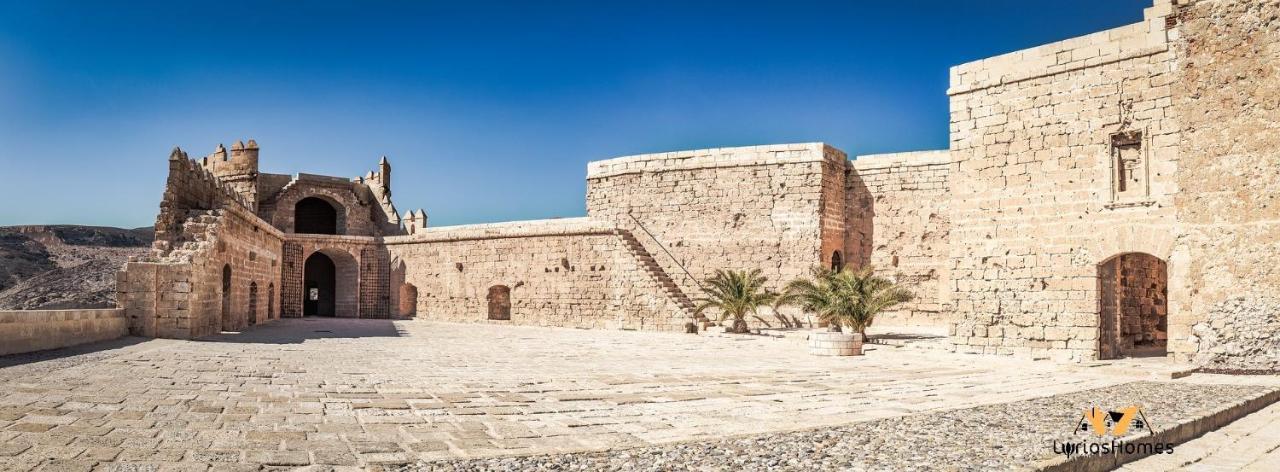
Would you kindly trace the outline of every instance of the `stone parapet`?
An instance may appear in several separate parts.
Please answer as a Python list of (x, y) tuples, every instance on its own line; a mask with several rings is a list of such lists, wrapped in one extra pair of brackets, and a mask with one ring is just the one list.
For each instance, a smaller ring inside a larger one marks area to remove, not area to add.
[(809, 143), (783, 144), (702, 149), (635, 155), (590, 162), (587, 171), (587, 179), (608, 177), (650, 171), (694, 170), (708, 168), (788, 164), (834, 160), (842, 161), (846, 158), (843, 152), (823, 143)]
[(128, 335), (128, 324), (123, 309), (62, 310), (0, 311), (0, 355), (14, 354), (54, 349), (88, 343), (119, 338)]

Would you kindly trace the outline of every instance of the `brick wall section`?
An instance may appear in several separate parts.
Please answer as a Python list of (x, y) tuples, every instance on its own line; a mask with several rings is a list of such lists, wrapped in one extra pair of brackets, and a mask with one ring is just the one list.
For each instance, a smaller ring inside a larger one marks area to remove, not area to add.
[[(156, 225), (157, 237), (155, 254), (146, 260), (127, 263), (118, 279), (118, 298), (130, 322), (130, 331), (136, 334), (172, 338), (194, 338), (226, 330), (244, 329), (249, 323), (249, 286), (257, 282), (260, 298), (271, 287), (280, 287), (280, 261), (284, 235), (253, 214), (245, 198), (176, 148), (169, 159), (169, 176)], [(232, 268), (230, 301), (223, 317), (222, 268), (228, 265)], [(269, 303), (261, 298), (254, 304), (258, 312), (256, 319), (265, 321)], [(270, 311), (279, 313), (273, 304)]]
[(302, 277), (306, 260), (318, 251), (333, 261), (336, 271), (336, 293), (335, 308), (337, 317), (386, 318), (390, 315), (389, 308), (388, 284), (389, 260), (381, 238), (361, 236), (289, 234), (288, 241), (298, 245), (300, 256), (296, 267), (297, 285), (285, 285), (286, 292), (281, 295), (292, 303), (296, 300), (297, 313), (301, 313), (303, 294)]
[(413, 235), (385, 238), (390, 255), (405, 262), (405, 281), (417, 288), (417, 318), (464, 322), (487, 322), (489, 288), (501, 284), (511, 289), (511, 320), (498, 323), (589, 328), (617, 328), (655, 330), (679, 330), (689, 318), (685, 312), (643, 271), (612, 223), (586, 218), (428, 228)]
[(1183, 192), (1176, 198), (1178, 217), (1182, 230), (1170, 268), (1175, 274), (1171, 288), (1171, 344), (1178, 339), (1177, 352), (1213, 368), (1280, 371), (1280, 278), (1276, 256), (1280, 251), (1280, 121), (1280, 4), (1273, 1), (1197, 1), (1180, 10), (1178, 51), (1181, 79), (1175, 86), (1175, 107), (1184, 129), (1180, 139), (1182, 160), (1177, 181)]
[[(1153, 10), (1148, 21), (954, 67), (951, 76), (951, 222), (950, 255), (957, 323), (952, 338), (961, 351), (1081, 360), (1095, 358), (1098, 344), (1098, 264), (1121, 252), (1144, 252), (1168, 261), (1172, 245), (1174, 196), (1177, 191), (1177, 123), (1171, 115), (1174, 60), (1167, 46), (1165, 20)], [(1136, 198), (1116, 200), (1113, 142), (1136, 133), (1142, 150), (1138, 169), (1146, 182)]]
[(123, 309), (111, 309), (85, 310), (50, 310), (0, 311), (0, 355), (7, 355), (59, 348), (123, 337), (129, 333), (127, 319)]
[(300, 243), (293, 241), (284, 241), (282, 249), (282, 268), (280, 298), (280, 309), (281, 317), (296, 318), (303, 316), (303, 285), (304, 265), (303, 248)]
[(877, 324), (893, 326), (944, 326), (953, 321), (950, 300), (952, 285), (949, 278), (950, 187), (949, 180), (951, 162), (947, 150), (860, 156), (852, 162), (846, 182), (845, 220), (850, 222), (845, 251), (860, 265), (869, 263), (880, 273), (908, 286), (917, 298), (877, 317)]
[[(842, 219), (838, 217), (844, 204), (842, 174), (847, 157), (840, 151), (820, 143), (723, 148), (632, 156), (593, 162), (588, 165), (587, 213), (590, 217), (611, 222), (634, 232), (685, 293), (694, 298), (700, 293), (696, 282), (709, 276), (717, 269), (762, 269), (770, 284), (774, 289), (793, 278), (807, 274), (812, 266), (829, 264), (830, 251), (843, 247)], [(642, 236), (648, 231), (673, 257)], [(680, 264), (694, 276), (686, 278)], [(640, 221), (644, 229), (638, 228), (631, 215)]]

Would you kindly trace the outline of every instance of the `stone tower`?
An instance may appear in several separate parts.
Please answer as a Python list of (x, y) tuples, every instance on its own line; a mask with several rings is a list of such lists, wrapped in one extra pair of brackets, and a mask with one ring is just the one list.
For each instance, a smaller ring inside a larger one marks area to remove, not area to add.
[(229, 155), (224, 147), (220, 143), (213, 153), (199, 161), (203, 167), (242, 196), (253, 206), (249, 209), (256, 211), (258, 191), (259, 147), (255, 140), (250, 139), (247, 144), (239, 141), (233, 144)]

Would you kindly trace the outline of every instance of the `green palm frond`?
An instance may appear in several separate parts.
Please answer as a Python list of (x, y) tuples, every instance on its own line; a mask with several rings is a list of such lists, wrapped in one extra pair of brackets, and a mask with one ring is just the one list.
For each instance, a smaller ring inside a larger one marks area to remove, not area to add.
[(786, 304), (799, 306), (804, 311), (815, 314), (822, 320), (839, 326), (843, 325), (864, 334), (866, 329), (873, 323), (876, 315), (896, 305), (912, 300), (914, 296), (910, 291), (889, 279), (877, 276), (871, 267), (855, 269), (847, 267), (839, 272), (816, 267), (809, 278), (796, 279), (787, 284), (782, 294), (776, 297), (775, 308)]
[(764, 288), (767, 279), (758, 268), (750, 271), (719, 270), (711, 277), (705, 279), (702, 285), (705, 296), (696, 300), (697, 304), (694, 315), (699, 315), (709, 309), (715, 308), (721, 310), (721, 320), (730, 317), (736, 320), (743, 320), (749, 314), (755, 314), (759, 307), (772, 305), (777, 295)]

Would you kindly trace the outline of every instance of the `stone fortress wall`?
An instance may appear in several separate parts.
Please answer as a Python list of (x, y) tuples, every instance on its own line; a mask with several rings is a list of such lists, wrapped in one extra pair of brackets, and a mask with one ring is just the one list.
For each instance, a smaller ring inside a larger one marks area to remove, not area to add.
[(1174, 11), (1168, 4), (1149, 10), (1144, 22), (953, 67), (951, 74), (951, 158), (953, 163), (950, 241), (955, 314), (960, 321), (952, 338), (966, 352), (1052, 356), (1073, 359), (1092, 358), (1098, 348), (1098, 265), (1122, 252), (1144, 252), (1168, 261), (1172, 245), (1178, 124), (1171, 109), (1176, 57), (1169, 50), (1167, 17)]
[(625, 231), (609, 223), (588, 218), (561, 219), (420, 229), (413, 235), (390, 237), (384, 241), (394, 260), (403, 261), (403, 282), (411, 285), (417, 297), (415, 312), (423, 317), (437, 320), (471, 322), (491, 320), (545, 326), (655, 330), (679, 330), (691, 319), (691, 313), (661, 287), (662, 278), (644, 270), (644, 257), (629, 246)]
[(1170, 322), (1181, 329), (1169, 335), (1188, 340), (1179, 344), (1178, 353), (1215, 368), (1280, 371), (1280, 274), (1277, 257), (1280, 252), (1280, 20), (1280, 3), (1273, 1), (1216, 1), (1198, 1), (1180, 7), (1177, 11), (1179, 40), (1174, 43), (1180, 80), (1172, 84), (1174, 105), (1183, 131), (1178, 138), (1179, 164), (1175, 182), (1180, 191), (1174, 198), (1179, 230), (1170, 266)]
[(925, 151), (893, 154), (857, 156), (845, 176), (846, 254), (853, 258), (848, 260), (858, 266), (869, 264), (879, 272), (910, 287), (917, 298), (879, 316), (876, 323), (894, 326), (945, 326), (954, 321), (950, 302), (952, 286), (949, 279), (950, 186), (949, 181), (951, 163), (948, 151)]
[[(834, 253), (843, 250), (843, 173), (847, 158), (843, 152), (821, 143), (722, 148), (631, 156), (589, 163), (587, 175), (587, 213), (590, 218), (611, 222), (639, 237), (661, 267), (689, 297), (701, 297), (700, 281), (714, 274), (717, 269), (761, 269), (774, 290), (790, 279), (808, 274), (813, 265), (826, 265)], [(828, 218), (828, 206), (840, 206), (834, 211), (838, 218)]]
[[(307, 312), (308, 262), (319, 257), (335, 267), (335, 316), (381, 318), (396, 315), (438, 320), (676, 331), (692, 318), (692, 300), (702, 295), (697, 281), (720, 269), (762, 269), (773, 289), (816, 266), (869, 265), (911, 287), (919, 298), (883, 316), (879, 324), (948, 326), (957, 351), (1078, 360), (1134, 355), (1150, 349), (1224, 368), (1277, 368), (1275, 274), (1277, 172), (1277, 5), (1226, 0), (1156, 1), (1139, 23), (958, 66), (951, 70), (951, 138), (949, 150), (847, 158), (844, 152), (821, 143), (737, 147), (640, 155), (593, 162), (587, 166), (586, 218), (429, 228), (422, 209), (401, 216), (391, 201), (391, 167), (384, 157), (377, 170), (357, 179), (257, 173), (257, 143), (237, 144), (197, 163), (176, 150), (157, 226), (156, 258), (127, 265), (121, 276), (121, 299), (135, 333), (189, 338)], [(335, 211), (331, 234), (299, 234), (299, 220), (314, 218), (304, 201), (322, 201)], [(753, 325), (776, 324), (770, 313), (761, 313)], [(232, 276), (225, 290), (221, 273), (230, 267)]]

